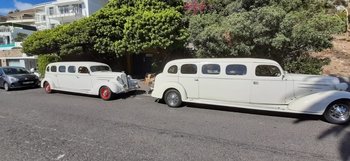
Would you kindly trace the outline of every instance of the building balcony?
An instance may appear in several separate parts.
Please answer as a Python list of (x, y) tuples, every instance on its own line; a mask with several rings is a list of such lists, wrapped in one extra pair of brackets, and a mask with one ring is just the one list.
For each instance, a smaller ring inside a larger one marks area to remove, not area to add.
[(33, 18), (25, 18), (21, 19), (9, 19), (5, 22), (14, 23), (34, 23), (35, 21), (35, 19)]
[(16, 47), (16, 44), (14, 43), (10, 44), (0, 44), (0, 50), (10, 50), (14, 47)]

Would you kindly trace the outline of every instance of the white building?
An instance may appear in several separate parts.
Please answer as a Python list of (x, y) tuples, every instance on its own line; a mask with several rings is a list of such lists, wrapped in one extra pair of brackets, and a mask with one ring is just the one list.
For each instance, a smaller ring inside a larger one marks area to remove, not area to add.
[(109, 1), (107, 0), (58, 0), (51, 2), (37, 5), (33, 8), (36, 10), (35, 17), (35, 24), (39, 30), (55, 28), (57, 25), (69, 23), (84, 17), (88, 17), (101, 8)]
[(0, 23), (0, 67), (3, 66), (19, 66), (24, 67), (28, 69), (35, 68), (36, 66), (37, 57), (33, 56), (29, 56), (21, 52), (21, 42), (16, 41), (17, 36), (21, 33), (26, 35), (30, 35), (32, 33), (36, 31), (36, 27), (12, 23)]

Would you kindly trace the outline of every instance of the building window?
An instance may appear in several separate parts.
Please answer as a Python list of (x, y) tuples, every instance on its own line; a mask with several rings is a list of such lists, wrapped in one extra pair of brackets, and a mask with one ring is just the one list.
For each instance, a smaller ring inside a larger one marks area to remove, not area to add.
[(54, 7), (50, 7), (49, 10), (49, 15), (54, 15)]
[(82, 4), (73, 4), (73, 11), (74, 13), (78, 13), (81, 14), (82, 12)]
[(58, 7), (60, 12), (60, 14), (64, 14), (69, 13), (69, 5), (64, 5), (66, 6), (60, 6)]
[(206, 64), (202, 66), (202, 73), (205, 74), (213, 74), (215, 75), (220, 74), (220, 65), (216, 64)]
[(232, 65), (228, 65), (226, 68), (226, 74), (229, 75), (246, 75), (247, 71), (247, 67), (245, 65), (235, 64), (230, 64)]

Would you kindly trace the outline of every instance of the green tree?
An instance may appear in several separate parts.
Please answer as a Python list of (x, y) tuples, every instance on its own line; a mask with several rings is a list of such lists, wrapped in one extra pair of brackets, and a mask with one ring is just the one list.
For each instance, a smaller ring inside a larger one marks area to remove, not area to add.
[[(315, 0), (258, 0), (254, 1), (250, 0), (238, 0), (222, 5), (213, 4), (215, 10), (209, 10), (206, 14), (191, 16), (189, 25), (190, 41), (195, 45), (195, 55), (198, 57), (256, 57), (274, 59), (280, 63), (291, 72), (312, 73), (318, 73), (320, 70), (320, 66), (306, 64), (311, 63), (321, 64), (327, 62), (323, 60), (312, 59), (312, 61), (306, 61), (311, 59), (308, 55), (309, 52), (318, 51), (331, 47), (332, 34), (341, 32), (344, 26), (344, 22), (338, 16), (327, 14), (326, 3)], [(300, 64), (307, 63), (300, 68), (290, 64)], [(218, 0), (208, 0), (208, 6), (211, 6), (210, 2), (214, 2)]]
[(183, 24), (182, 4), (181, 0), (166, 1), (156, 0), (134, 0), (130, 1), (122, 0), (111, 0), (104, 8), (99, 11), (92, 17), (94, 19), (91, 25), (96, 34), (92, 37), (95, 43), (94, 48), (100, 53), (116, 53), (118, 56), (126, 53), (138, 53), (152, 49), (166, 49), (179, 43), (183, 45), (187, 37), (187, 34)]
[(22, 33), (18, 33), (14, 40), (17, 42), (22, 42), (28, 35), (29, 34)]
[(24, 52), (38, 55), (42, 54), (53, 53), (62, 56), (89, 54), (100, 57), (109, 56), (121, 56), (125, 54), (133, 54), (142, 52), (169, 51), (176, 47), (183, 48), (188, 36), (184, 23), (183, 8), (183, 4), (182, 0), (119, 0), (110, 0), (107, 5), (93, 15), (70, 24), (62, 25), (56, 28), (37, 32), (27, 38), (23, 45)]
[(38, 58), (38, 70), (40, 74), (41, 77), (44, 77), (46, 69), (46, 66), (50, 63), (57, 62), (61, 60), (62, 59), (58, 56), (54, 54), (46, 54), (44, 55), (40, 55)]

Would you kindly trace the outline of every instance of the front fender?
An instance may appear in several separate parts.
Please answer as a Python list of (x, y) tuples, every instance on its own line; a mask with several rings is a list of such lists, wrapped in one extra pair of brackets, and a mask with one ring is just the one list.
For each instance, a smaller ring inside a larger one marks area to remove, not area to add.
[(159, 98), (163, 98), (163, 96), (166, 90), (171, 89), (175, 89), (179, 91), (181, 95), (182, 101), (183, 101), (187, 99), (187, 94), (184, 88), (181, 84), (174, 82), (167, 82), (169, 83), (164, 83), (158, 86), (159, 85), (155, 84), (155, 87), (153, 91), (152, 92), (152, 97)]
[(333, 91), (326, 91), (313, 94), (297, 99), (293, 101), (288, 105), (288, 109), (292, 111), (295, 111), (305, 113), (315, 114), (322, 115), (328, 106), (329, 105), (333, 102), (340, 99), (346, 99), (350, 100), (350, 92), (331, 90)]
[(123, 88), (119, 83), (113, 82), (101, 82), (94, 84), (92, 91), (92, 94), (98, 95), (99, 93), (100, 88), (104, 86), (107, 86), (112, 92), (117, 94), (118, 93), (125, 92)]

